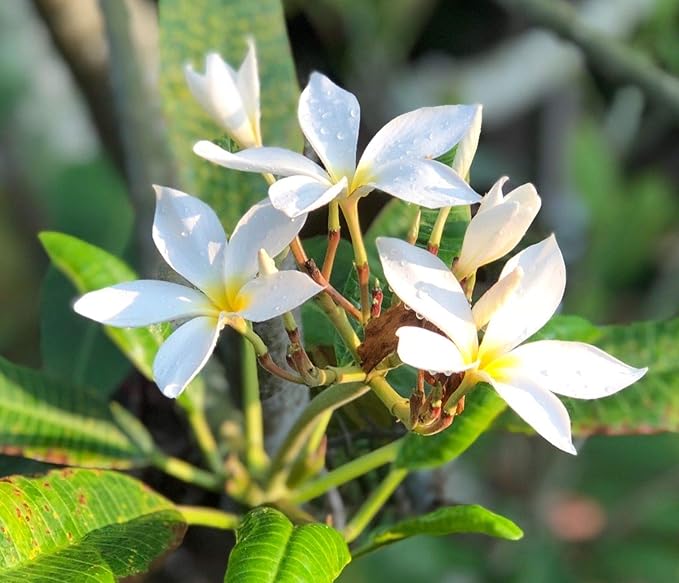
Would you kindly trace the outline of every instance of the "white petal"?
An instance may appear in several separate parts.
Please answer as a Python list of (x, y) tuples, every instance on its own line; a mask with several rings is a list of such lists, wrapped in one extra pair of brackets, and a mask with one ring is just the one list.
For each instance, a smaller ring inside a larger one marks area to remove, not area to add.
[(565, 265), (555, 237), (552, 235), (540, 243), (530, 246), (508, 261), (500, 274), (500, 280), (520, 266), (524, 274), (521, 282), (514, 292), (497, 310), (488, 324), (479, 353), (487, 357), (497, 356), (514, 348), (541, 328), (555, 312), (563, 296), (566, 279)]
[(210, 317), (200, 317), (191, 320), (178, 328), (161, 346), (155, 358), (153, 365), (154, 379), (165, 396), (172, 398), (178, 397), (185, 388), (204, 366), (214, 350), (220, 331), (218, 318)]
[(248, 38), (247, 42), (248, 46), (248, 52), (238, 71), (236, 83), (239, 90), (244, 109), (249, 119), (253, 137), (253, 143), (246, 145), (250, 147), (261, 146), (260, 121), (260, 87), (255, 42), (253, 38)]
[(524, 379), (516, 379), (512, 384), (508, 384), (492, 381), (493, 386), (498, 393), (517, 414), (539, 434), (557, 448), (574, 455), (578, 454), (572, 443), (569, 415), (564, 405), (550, 392), (531, 382)]
[(242, 99), (235, 72), (217, 53), (209, 53), (206, 58), (206, 72), (203, 78), (203, 85), (202, 90), (194, 91), (195, 84), (187, 73), (187, 80), (196, 97), (213, 117), (242, 148), (256, 145), (252, 127)]
[(482, 213), (496, 206), (502, 202), (504, 198), (503, 191), (503, 185), (510, 179), (506, 176), (503, 176), (495, 182), (489, 191), (483, 198), (477, 212), (477, 215)]
[(291, 176), (279, 180), (270, 186), (268, 193), (274, 207), (280, 210), (290, 217), (296, 217), (322, 207), (341, 195), (348, 187), (347, 178), (343, 177), (339, 182), (331, 186), (324, 182), (320, 182), (316, 179), (305, 176)]
[(293, 219), (272, 206), (269, 200), (264, 200), (250, 208), (237, 224), (231, 237), (228, 248), (225, 254), (225, 263), (224, 274), (227, 281), (233, 277), (237, 277), (246, 280), (256, 275), (258, 268), (258, 251), (263, 248), (270, 256), (274, 257), (284, 250), (297, 235), (305, 223), (306, 214)]
[(477, 301), (472, 308), (472, 313), (476, 326), (478, 330), (482, 329), (492, 318), (494, 314), (507, 300), (515, 291), (518, 287), (523, 277), (523, 269), (519, 265), (515, 270), (497, 282), (486, 291)]
[(269, 275), (257, 277), (246, 284), (239, 292), (239, 296), (244, 296), (250, 302), (247, 308), (239, 312), (242, 317), (253, 322), (265, 321), (283, 314), (299, 306), (315, 295), (321, 292), (323, 288), (317, 284), (307, 275), (297, 271), (288, 270)]
[(303, 175), (313, 177), (323, 181), (330, 181), (327, 173), (319, 166), (311, 160), (298, 153), (283, 148), (273, 147), (250, 148), (233, 154), (209, 141), (198, 141), (192, 149), (197, 155), (216, 164), (235, 170), (262, 173), (270, 173), (280, 176)]
[(371, 170), (388, 163), (411, 159), (436, 158), (452, 149), (468, 131), (474, 119), (476, 107), (467, 105), (453, 105), (422, 108), (400, 115), (385, 125), (374, 137), (367, 146), (358, 165), (357, 174), (366, 173), (370, 176)]
[(421, 328), (405, 326), (398, 329), (395, 335), (399, 338), (397, 352), (402, 362), (419, 369), (431, 372), (450, 374), (468, 369), (474, 365), (466, 363), (458, 348), (447, 338), (434, 332)]
[(318, 73), (312, 73), (308, 84), (300, 96), (298, 111), (298, 117), (301, 129), (335, 181), (339, 180), (342, 176), (352, 176), (356, 166), (356, 150), (360, 120), (360, 107), (354, 95), (338, 86), (325, 76)]
[(213, 289), (221, 284), (223, 256), (226, 245), (226, 237), (219, 219), (209, 206), (195, 197), (171, 188), (155, 186), (157, 200), (153, 228), (153, 239), (160, 253), (168, 264), (177, 272), (201, 290)]
[(212, 117), (216, 118), (216, 115), (209, 97), (207, 83), (205, 76), (195, 71), (191, 65), (187, 64), (184, 68), (185, 78), (190, 91), (194, 97), (199, 103)]
[(469, 276), (480, 267), (498, 259), (510, 252), (519, 242), (525, 234), (540, 209), (541, 200), (532, 184), (525, 184), (508, 194), (502, 202), (474, 216), (469, 225), (465, 234), (459, 259), (454, 268), (454, 272), (460, 281)]
[(611, 395), (636, 382), (647, 372), (647, 368), (640, 369), (629, 366), (600, 349), (585, 343), (553, 340), (530, 342), (517, 348), (509, 354), (518, 360), (516, 367), (520, 368), (520, 372), (544, 388), (558, 394), (579, 399), (595, 399)]
[(167, 321), (216, 313), (216, 309), (205, 295), (198, 291), (185, 286), (169, 282), (152, 280), (139, 280), (119, 284), (88, 293), (75, 302), (74, 310), (81, 315), (101, 323), (118, 327), (139, 327)]
[(416, 247), (398, 239), (381, 237), (375, 240), (387, 281), (397, 296), (409, 307), (438, 327), (455, 343), (467, 362), (474, 361), (477, 345), (477, 331), (473, 321), (470, 307), (458, 282), (444, 263), (436, 256), (423, 249)]
[(439, 162), (428, 160), (407, 160), (389, 164), (378, 168), (370, 183), (370, 187), (379, 189), (405, 201), (432, 209), (451, 206), (475, 204), (481, 201), (481, 197), (458, 175), (449, 167)]
[(468, 181), (468, 178), (472, 162), (478, 147), (482, 121), (482, 105), (474, 105), (475, 110), (471, 125), (465, 135), (459, 142), (452, 165), (453, 170), (464, 179)]

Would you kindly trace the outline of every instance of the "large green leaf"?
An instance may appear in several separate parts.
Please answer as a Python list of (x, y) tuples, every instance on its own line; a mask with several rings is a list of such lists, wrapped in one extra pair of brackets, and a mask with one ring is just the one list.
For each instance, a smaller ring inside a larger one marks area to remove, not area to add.
[(272, 508), (263, 507), (254, 509), (246, 515), (237, 531), (237, 543), (230, 556), (227, 572), (224, 579), (225, 583), (328, 583), (335, 580), (342, 570), (351, 559), (347, 545), (339, 532), (326, 525), (318, 523), (295, 526), (280, 512)]
[(231, 66), (239, 67), (246, 51), (246, 36), (251, 35), (256, 38), (261, 86), (262, 134), (265, 145), (286, 147), (300, 152), (303, 143), (296, 119), (297, 100), (299, 91), (287, 36), (280, 0), (160, 0), (161, 92), (171, 148), (180, 165), (180, 187), (208, 201), (230, 230), (249, 206), (267, 196), (266, 184), (261, 177), (217, 167), (193, 154), (192, 147), (197, 140), (218, 138), (223, 133), (200, 107), (190, 93), (184, 78), (183, 67), (189, 62), (202, 71), (205, 55), (211, 51), (218, 51)]
[(424, 436), (412, 433), (407, 435), (395, 461), (395, 466), (410, 469), (420, 469), (437, 467), (451, 461), (460, 455), (470, 447), (482, 433), (488, 429), (496, 418), (506, 407), (505, 402), (488, 385), (479, 385), (473, 392), (466, 397), (466, 406), (464, 412), (455, 418), (451, 427), (433, 436)]
[(401, 521), (395, 524), (382, 527), (368, 533), (362, 545), (352, 553), (353, 557), (358, 557), (381, 547), (413, 536), (422, 535), (442, 536), (451, 534), (472, 533), (484, 534), (510, 540), (517, 540), (523, 537), (523, 531), (513, 522), (507, 518), (494, 513), (479, 505), (458, 505), (460, 506), (444, 507), (430, 513)]
[[(662, 322), (649, 322), (597, 327), (580, 318), (565, 316), (556, 316), (536, 335), (536, 339), (554, 338), (564, 340), (582, 341), (594, 344), (627, 363), (639, 367), (649, 366), (649, 372), (637, 383), (610, 397), (594, 400), (562, 399), (569, 410), (574, 435), (654, 433), (664, 431), (679, 431), (679, 319)], [(500, 420), (499, 424), (515, 431), (531, 432), (530, 428), (508, 411)]]
[(97, 468), (127, 468), (146, 464), (154, 448), (151, 437), (136, 419), (116, 404), (109, 405), (95, 392), (53, 380), (39, 372), (17, 366), (0, 357), (0, 453), (16, 455), (47, 462)]
[(70, 583), (94, 583), (113, 582), (123, 577), (146, 571), (153, 560), (181, 542), (186, 528), (186, 522), (173, 504), (133, 478), (113, 472), (65, 469), (51, 472), (44, 476), (34, 477), (14, 476), (0, 480), (0, 564), (0, 579), (5, 583), (42, 583), (62, 581)]
[[(41, 202), (53, 228), (78, 236), (114, 253), (122, 253), (128, 241), (134, 216), (124, 186), (111, 167), (102, 160), (64, 167), (55, 175), (48, 173), (37, 178), (46, 182), (44, 189), (37, 189), (45, 197)], [(41, 288), (41, 352), (44, 368), (53, 374), (81, 385), (91, 386), (105, 394), (112, 392), (130, 371), (130, 365), (108, 342), (100, 326), (77, 315), (70, 309), (73, 298), (72, 290), (64, 276), (50, 268)]]
[[(80, 293), (84, 293), (126, 281), (138, 279), (136, 273), (120, 259), (98, 247), (66, 234), (51, 232), (42, 232), (39, 237), (53, 264), (67, 277)], [(165, 328), (156, 326), (147, 328), (124, 328), (104, 327), (107, 335), (147, 378), (152, 379), (152, 363), (156, 353), (165, 336)]]

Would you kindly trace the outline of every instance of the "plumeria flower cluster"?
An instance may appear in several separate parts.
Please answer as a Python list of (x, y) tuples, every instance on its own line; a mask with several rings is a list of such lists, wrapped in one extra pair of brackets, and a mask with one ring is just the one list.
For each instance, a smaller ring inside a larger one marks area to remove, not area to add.
[[(258, 322), (281, 316), (320, 293), (331, 303), (322, 304), (345, 341), (359, 341), (352, 327), (341, 317), (355, 316), (368, 335), (367, 321), (381, 310), (366, 310), (368, 266), (357, 214), (357, 201), (376, 188), (411, 204), (440, 211), (443, 224), (450, 206), (480, 204), (467, 229), (459, 255), (450, 267), (435, 254), (439, 241), (430, 241), (430, 251), (395, 238), (377, 238), (377, 248), (387, 282), (402, 303), (417, 314), (419, 325), (402, 325), (396, 332), (396, 352), (401, 362), (429, 375), (432, 393), (438, 388), (438, 417), (452, 421), (467, 393), (480, 382), (489, 383), (517, 414), (556, 447), (574, 454), (568, 412), (556, 395), (592, 400), (612, 394), (637, 381), (647, 370), (632, 368), (590, 344), (552, 340), (528, 341), (558, 309), (566, 286), (565, 264), (554, 235), (522, 250), (507, 261), (497, 282), (472, 304), (476, 270), (507, 255), (518, 245), (540, 209), (541, 201), (533, 185), (525, 184), (504, 195), (505, 176), (482, 199), (468, 184), (469, 171), (478, 143), (481, 124), (480, 105), (426, 107), (398, 116), (383, 127), (357, 157), (360, 110), (356, 97), (317, 72), (312, 74), (299, 99), (298, 124), (321, 163), (299, 153), (261, 143), (258, 66), (253, 41), (238, 72), (213, 53), (207, 56), (204, 76), (187, 67), (186, 80), (199, 103), (242, 149), (232, 153), (207, 140), (196, 143), (193, 150), (201, 157), (232, 170), (261, 173), (269, 178), (268, 201), (257, 204), (240, 220), (229, 241), (214, 211), (197, 199), (170, 188), (157, 188), (157, 207), (152, 236), (164, 260), (191, 285), (149, 280), (124, 283), (87, 294), (75, 303), (76, 312), (112, 326), (144, 326), (163, 321), (183, 321), (160, 349), (153, 370), (163, 393), (175, 398), (201, 369), (212, 352), (222, 327), (229, 325), (242, 332), (244, 322)], [(271, 258), (290, 245), (301, 269), (310, 266), (296, 239), (308, 213), (327, 204), (343, 210), (352, 240), (361, 291), (362, 312), (335, 291), (323, 275), (311, 277), (313, 271), (278, 271)], [(423, 401), (410, 400), (410, 429), (431, 433), (417, 408)], [(444, 393), (436, 375), (457, 379)], [(436, 160), (457, 147), (451, 166)], [(398, 403), (399, 396), (392, 388), (390, 397), (378, 394), (385, 403)], [(367, 384), (376, 370), (359, 371)]]
[(550, 443), (567, 452), (576, 454), (572, 443), (569, 414), (555, 394), (582, 399), (596, 399), (616, 393), (641, 378), (647, 370), (630, 367), (599, 349), (586, 343), (548, 340), (523, 343), (545, 325), (558, 308), (565, 290), (566, 272), (563, 258), (554, 235), (521, 251), (506, 263), (497, 282), (471, 306), (461, 284), (480, 267), (504, 256), (519, 243), (538, 212), (541, 202), (533, 186), (526, 183), (503, 197), (503, 186), (507, 179), (502, 177), (488, 192), (467, 229), (459, 256), (451, 269), (433, 254), (397, 239), (379, 238), (377, 244), (385, 275), (391, 287), (404, 303), (437, 328), (436, 332), (422, 327), (404, 326), (398, 330), (398, 355), (403, 362), (430, 373), (463, 374), (461, 383), (446, 406), (446, 412), (451, 415), (460, 398), (480, 381), (490, 384), (512, 409)]

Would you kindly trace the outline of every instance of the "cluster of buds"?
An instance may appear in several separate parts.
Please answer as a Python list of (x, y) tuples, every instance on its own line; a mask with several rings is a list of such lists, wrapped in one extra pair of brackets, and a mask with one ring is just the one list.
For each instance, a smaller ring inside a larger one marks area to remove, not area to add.
[[(555, 394), (590, 400), (612, 394), (638, 380), (647, 369), (633, 369), (590, 344), (546, 340), (524, 343), (555, 313), (565, 291), (565, 264), (554, 235), (521, 251), (507, 261), (497, 282), (474, 302), (473, 291), (477, 269), (510, 253), (523, 237), (541, 207), (540, 197), (530, 183), (503, 195), (504, 177), (482, 198), (467, 182), (481, 127), (480, 105), (425, 107), (396, 117), (377, 132), (357, 161), (360, 108), (356, 97), (320, 73), (313, 73), (299, 99), (298, 120), (302, 132), (322, 163), (276, 145), (263, 145), (260, 127), (259, 83), (254, 43), (250, 41), (246, 58), (237, 72), (215, 54), (208, 55), (204, 75), (186, 67), (187, 83), (202, 106), (242, 149), (234, 154), (207, 140), (194, 144), (195, 154), (231, 170), (260, 173), (269, 177), (268, 197), (245, 214), (228, 240), (215, 213), (200, 200), (178, 191), (158, 186), (153, 239), (166, 262), (191, 285), (147, 280), (125, 283), (87, 294), (75, 303), (77, 313), (111, 326), (144, 326), (163, 321), (184, 321), (165, 342), (155, 359), (154, 372), (159, 387), (168, 397), (176, 397), (205, 365), (224, 326), (231, 326), (254, 342), (261, 364), (273, 373), (308, 385), (342, 380), (339, 370), (317, 370), (304, 350), (290, 311), (318, 294), (330, 317), (338, 310), (363, 324), (385, 318), (379, 282), (370, 289), (370, 272), (357, 211), (358, 200), (377, 189), (412, 204), (441, 211), (442, 225), (449, 207), (481, 203), (467, 229), (459, 257), (449, 266), (436, 255), (441, 238), (431, 240), (427, 250), (417, 246), (411, 232), (406, 240), (378, 237), (377, 248), (387, 283), (404, 306), (417, 315), (417, 321), (391, 331), (392, 357), (418, 370), (418, 382), (409, 401), (410, 428), (427, 435), (445, 429), (464, 408), (465, 396), (479, 382), (489, 383), (508, 405), (543, 437), (562, 450), (574, 453), (567, 410)], [(344, 214), (352, 241), (361, 296), (360, 311), (328, 283), (339, 236), (339, 210)], [(329, 204), (329, 251), (321, 270), (307, 258), (297, 237), (309, 212)], [(273, 363), (265, 346), (259, 346), (250, 324), (282, 316), (291, 340), (288, 360), (296, 375)], [(300, 270), (278, 270), (272, 258), (290, 246)], [(436, 160), (457, 147), (452, 166)], [(377, 368), (367, 367), (362, 378), (379, 373)], [(341, 317), (332, 319), (342, 329)]]

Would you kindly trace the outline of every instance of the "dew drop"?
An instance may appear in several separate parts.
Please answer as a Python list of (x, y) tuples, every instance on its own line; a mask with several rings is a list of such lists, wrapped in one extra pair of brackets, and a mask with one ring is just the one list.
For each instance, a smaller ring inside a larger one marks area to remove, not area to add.
[(320, 129), (320, 133), (323, 135), (327, 135), (329, 132), (329, 130), (325, 127), (321, 127)]
[(345, 133), (341, 132), (337, 132), (336, 137), (339, 140), (344, 140), (346, 136)]

